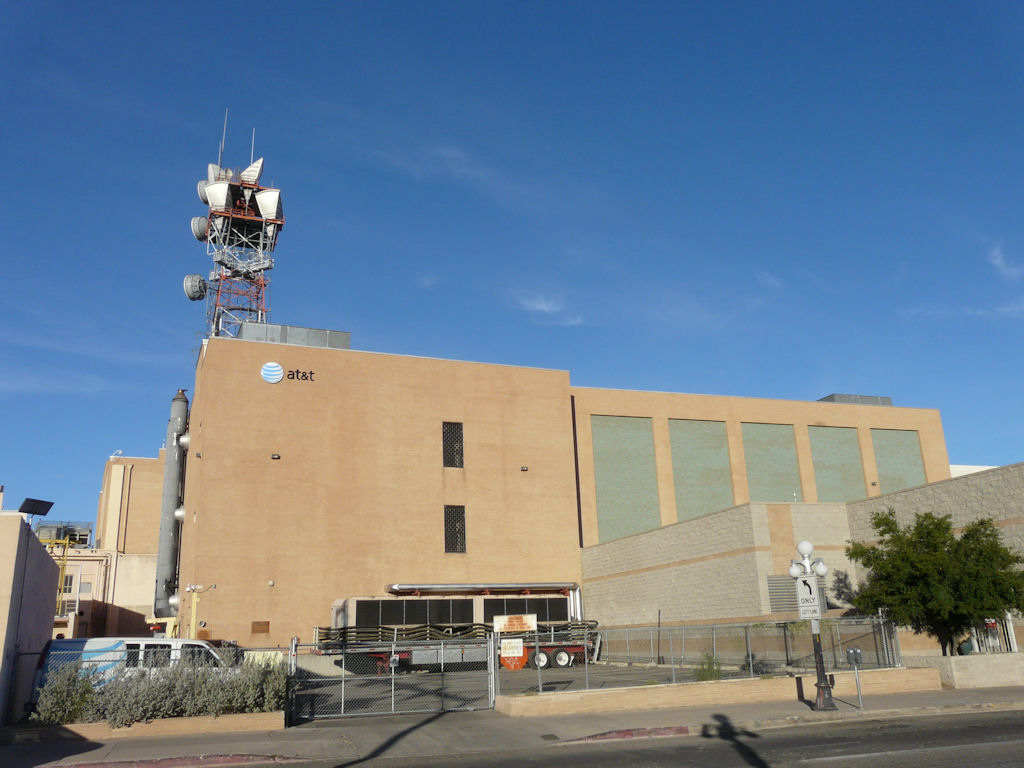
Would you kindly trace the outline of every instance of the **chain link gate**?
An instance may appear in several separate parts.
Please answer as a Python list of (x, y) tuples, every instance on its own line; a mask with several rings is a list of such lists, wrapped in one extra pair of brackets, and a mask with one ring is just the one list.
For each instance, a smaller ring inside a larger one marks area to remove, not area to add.
[(422, 713), (493, 708), (495, 694), (493, 680), (495, 653), (493, 636), (488, 634), (485, 638), (393, 643), (353, 644), (341, 649), (293, 643), (291, 649), (287, 722), (291, 724), (318, 719), (380, 714)]

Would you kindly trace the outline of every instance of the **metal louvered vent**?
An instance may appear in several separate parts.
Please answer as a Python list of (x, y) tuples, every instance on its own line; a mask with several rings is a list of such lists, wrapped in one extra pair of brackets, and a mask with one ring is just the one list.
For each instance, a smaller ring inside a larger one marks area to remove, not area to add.
[[(788, 575), (780, 576), (768, 575), (767, 580), (771, 613), (794, 613), (798, 611), (796, 596), (795, 580)], [(819, 591), (821, 605), (825, 607), (824, 582), (821, 577), (816, 577)]]
[(463, 424), (459, 422), (443, 422), (442, 429), (443, 451), (443, 467), (461, 468), (464, 466), (463, 443)]
[(444, 505), (444, 514), (445, 553), (466, 553), (466, 545), (465, 506)]

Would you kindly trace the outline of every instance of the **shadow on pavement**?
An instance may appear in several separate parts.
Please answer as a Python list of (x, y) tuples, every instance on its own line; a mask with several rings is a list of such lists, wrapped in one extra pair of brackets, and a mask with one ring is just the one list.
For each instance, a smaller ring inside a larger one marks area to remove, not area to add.
[(82, 737), (60, 726), (53, 726), (39, 729), (15, 727), (0, 729), (0, 764), (6, 768), (34, 768), (42, 764), (89, 752), (101, 748), (102, 744)]
[(701, 736), (705, 738), (718, 738), (732, 743), (736, 751), (745, 761), (747, 765), (757, 768), (769, 768), (768, 764), (761, 759), (755, 750), (741, 741), (739, 737), (759, 738), (758, 734), (745, 730), (737, 730), (725, 714), (716, 714), (712, 716), (718, 724), (703, 724)]
[(443, 711), (435, 714), (421, 721), (390, 737), (368, 754), (356, 759), (337, 764), (334, 768), (343, 768), (346, 766), (352, 766), (379, 757), (404, 738), (413, 732), (427, 725), (436, 721), (447, 713)]

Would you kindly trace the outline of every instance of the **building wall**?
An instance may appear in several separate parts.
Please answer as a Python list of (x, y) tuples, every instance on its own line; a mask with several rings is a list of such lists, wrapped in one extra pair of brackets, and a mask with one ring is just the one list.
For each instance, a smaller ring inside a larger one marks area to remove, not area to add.
[(841, 403), (787, 401), (572, 387), (579, 447), (579, 472), (584, 544), (589, 546), (747, 503), (842, 502), (878, 496), (881, 492), (949, 478), (949, 465), (938, 411)]
[(112, 457), (105, 466), (97, 513), (96, 548), (132, 554), (156, 554), (163, 479), (164, 451), (160, 450), (158, 458)]
[(663, 624), (688, 624), (718, 621), (750, 621), (795, 619), (795, 613), (772, 613), (768, 576), (784, 577), (786, 585), (792, 581), (787, 572), (799, 541), (806, 539), (815, 543), (815, 556), (823, 556), (830, 568), (850, 569), (843, 550), (849, 535), (844, 504), (747, 504), (655, 530), (584, 548), (582, 553), (584, 606), (588, 618), (599, 620), (604, 627), (654, 624), (660, 617)]
[[(310, 641), (313, 626), (329, 624), (331, 602), (343, 597), (382, 595), (387, 584), (397, 582), (579, 582), (580, 570), (569, 379), (566, 372), (281, 345), (217, 338), (207, 340), (199, 358), (189, 428), (191, 440), (186, 469), (180, 584), (218, 585), (202, 595), (197, 614), (210, 636), (250, 645), (285, 644), (294, 634)], [(441, 429), (444, 421), (464, 423), (464, 468), (443, 468)], [(444, 505), (465, 505), (466, 553), (445, 553)], [(292, 375), (273, 385), (260, 378), (266, 362), (277, 362)], [(191, 600), (182, 592), (181, 626), (190, 625)], [(269, 631), (253, 633), (253, 622), (269, 622)]]
[(992, 518), (1004, 544), (1024, 555), (1024, 462), (975, 473), (855, 503), (849, 505), (850, 534), (853, 540), (870, 542), (876, 539), (870, 520), (873, 513), (891, 507), (896, 510), (897, 518), (902, 526), (911, 523), (917, 514), (927, 512), (939, 515), (950, 515), (955, 529), (960, 529), (968, 523), (983, 518)]
[[(950, 514), (956, 529), (982, 517), (992, 518), (1006, 546), (1024, 554), (1024, 462), (847, 504), (835, 503), (749, 504), (585, 548), (582, 553), (584, 603), (587, 617), (600, 620), (605, 627), (651, 624), (657, 620), (659, 608), (663, 624), (682, 624), (795, 619), (796, 613), (773, 612), (767, 584), (771, 576), (784, 586), (790, 582), (787, 571), (799, 540), (812, 541), (816, 556), (823, 557), (830, 571), (823, 584), (831, 595), (835, 571), (846, 571), (856, 584), (866, 576), (844, 554), (849, 541), (874, 541), (871, 513), (893, 507), (901, 524), (909, 524), (917, 513)], [(938, 653), (935, 639), (907, 631), (899, 635), (904, 654)], [(1020, 618), (1015, 619), (1017, 634), (1022, 634)]]
[(54, 620), (53, 634), (68, 637), (97, 637), (123, 635), (150, 635), (149, 625), (146, 618), (152, 616), (156, 554), (124, 554), (107, 550), (85, 549), (73, 549), (68, 551), (66, 570), (67, 587), (64, 596), (70, 610), (74, 611), (75, 597), (78, 597), (77, 615), (59, 616)]
[(24, 714), (23, 703), (29, 700), (33, 673), (41, 650), (50, 636), (53, 618), (58, 574), (58, 568), (18, 513), (0, 513), (0, 726), (18, 720)]

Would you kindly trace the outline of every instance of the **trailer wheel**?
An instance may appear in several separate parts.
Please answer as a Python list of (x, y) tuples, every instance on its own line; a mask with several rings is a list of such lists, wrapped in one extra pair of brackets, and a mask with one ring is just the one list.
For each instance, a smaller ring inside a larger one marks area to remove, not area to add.
[(567, 649), (561, 648), (556, 648), (551, 653), (551, 662), (554, 667), (559, 668), (564, 668), (570, 666), (573, 656)]
[(551, 667), (551, 655), (546, 651), (542, 649), (538, 649), (531, 652), (529, 656), (529, 662), (530, 666), (539, 669), (545, 669)]

